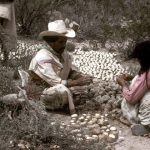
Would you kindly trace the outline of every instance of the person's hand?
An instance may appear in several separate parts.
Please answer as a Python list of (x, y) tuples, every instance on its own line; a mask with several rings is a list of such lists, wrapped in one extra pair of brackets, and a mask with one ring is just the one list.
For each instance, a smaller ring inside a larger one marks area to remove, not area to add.
[(85, 76), (81, 77), (79, 79), (73, 80), (68, 80), (68, 86), (70, 87), (74, 86), (78, 86), (89, 85), (91, 82), (92, 84), (92, 77), (90, 76)]
[(69, 88), (72, 94), (77, 95), (85, 94), (88, 93), (88, 87), (86, 86), (74, 86)]
[(124, 80), (129, 81), (133, 79), (134, 77), (132, 75), (128, 74), (123, 74), (123, 76)]
[(122, 75), (120, 77), (119, 75), (116, 79), (117, 83), (121, 86), (123, 87), (124, 85), (125, 87), (126, 81)]

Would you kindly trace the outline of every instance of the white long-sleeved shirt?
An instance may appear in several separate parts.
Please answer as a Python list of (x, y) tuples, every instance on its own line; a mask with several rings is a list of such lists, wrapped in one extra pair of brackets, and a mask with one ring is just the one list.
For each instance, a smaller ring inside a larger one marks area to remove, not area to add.
[(37, 52), (37, 53), (33, 59), (31, 61), (29, 68), (29, 70), (33, 71), (35, 73), (44, 80), (51, 86), (54, 86), (58, 84), (62, 84), (66, 85), (67, 81), (66, 81), (68, 77), (70, 71), (72, 67), (72, 61), (71, 57), (67, 51), (65, 50), (61, 55), (63, 60), (64, 61), (60, 62), (58, 54), (51, 49), (46, 49), (44, 48)]

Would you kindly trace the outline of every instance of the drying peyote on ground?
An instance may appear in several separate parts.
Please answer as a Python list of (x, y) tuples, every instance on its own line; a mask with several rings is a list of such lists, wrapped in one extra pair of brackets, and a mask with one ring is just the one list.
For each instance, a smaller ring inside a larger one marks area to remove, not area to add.
[(76, 49), (73, 54), (73, 59), (74, 57), (73, 64), (78, 67), (80, 71), (86, 74), (88, 74), (97, 78), (101, 79), (105, 81), (115, 80), (117, 76), (124, 73), (133, 74), (134, 74), (135, 70), (137, 70), (138, 69), (131, 70), (133, 69), (129, 67), (125, 67), (121, 65), (119, 61), (115, 58), (116, 54), (117, 53), (110, 53), (106, 51), (95, 51), (91, 50), (89, 51), (85, 51), (78, 49)]
[(109, 119), (108, 114), (95, 113), (93, 114), (87, 113), (89, 114), (83, 114), (79, 115), (75, 114), (71, 115), (71, 117), (70, 122), (66, 123), (64, 123), (64, 122), (60, 124), (60, 129), (65, 130), (67, 130), (72, 137), (78, 141), (94, 142), (96, 143), (101, 142), (105, 142), (112, 143), (117, 141), (118, 137), (118, 133), (119, 133), (116, 127), (112, 125), (111, 124)]

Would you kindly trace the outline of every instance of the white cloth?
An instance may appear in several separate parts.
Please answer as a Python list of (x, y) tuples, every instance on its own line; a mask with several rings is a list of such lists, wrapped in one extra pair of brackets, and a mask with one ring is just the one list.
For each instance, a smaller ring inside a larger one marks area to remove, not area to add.
[(44, 90), (42, 96), (41, 94), (41, 99), (44, 103), (46, 108), (52, 110), (60, 108), (62, 108), (65, 104), (69, 103), (69, 108), (70, 110), (74, 110), (75, 109), (74, 107), (72, 95), (70, 91), (67, 87), (62, 84), (57, 84), (59, 85), (56, 85), (52, 87), (48, 88)]
[(139, 107), (139, 112), (138, 116), (140, 120), (141, 124), (150, 126), (150, 91), (148, 91), (142, 99)]
[(15, 39), (16, 37), (16, 28), (15, 17), (14, 2), (10, 2), (12, 3), (0, 3), (0, 18), (4, 18), (5, 20), (4, 26), (3, 26), (7, 31), (11, 36), (12, 34)]

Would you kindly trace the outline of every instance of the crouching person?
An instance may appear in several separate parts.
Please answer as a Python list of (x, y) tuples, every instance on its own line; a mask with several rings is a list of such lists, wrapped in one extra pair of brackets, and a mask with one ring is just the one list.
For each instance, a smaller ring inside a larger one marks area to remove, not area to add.
[(145, 41), (137, 44), (136, 45), (132, 53), (131, 58), (135, 58), (138, 62), (140, 66), (140, 69), (138, 73), (132, 80), (129, 86), (128, 87), (128, 83), (129, 79), (128, 76), (124, 75), (119, 76), (117, 79), (118, 84), (122, 86), (123, 95), (124, 99), (122, 102), (122, 110), (124, 117), (126, 117), (131, 124), (132, 124), (131, 129), (133, 135), (139, 135), (150, 134), (150, 61), (149, 57), (150, 53), (150, 41)]
[[(77, 86), (84, 86), (89, 84), (92, 82), (92, 78), (88, 76), (84, 76), (80, 73), (74, 70), (72, 66), (72, 61), (71, 57), (67, 51), (65, 50), (67, 39), (75, 37), (75, 33), (74, 30), (66, 28), (65, 24), (63, 20), (57, 20), (48, 24), (48, 31), (45, 31), (41, 32), (39, 36), (47, 43), (47, 46), (38, 51), (37, 53), (31, 61), (29, 68), (30, 73), (33, 78), (33, 81), (35, 78), (35, 81), (40, 80), (46, 83), (45, 85), (46, 85), (44, 90), (41, 96), (41, 100), (44, 102), (46, 109), (54, 110), (55, 109), (62, 108), (65, 104), (69, 103), (70, 114), (75, 113), (75, 108), (73, 100), (73, 94), (70, 89), (71, 88)], [(72, 78), (70, 80), (70, 77), (74, 77)]]

